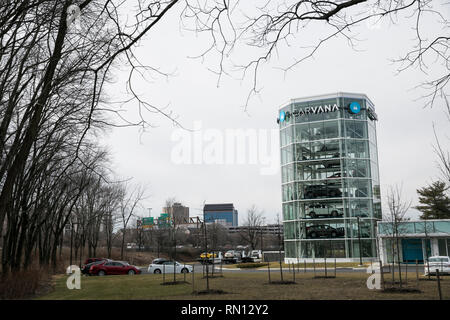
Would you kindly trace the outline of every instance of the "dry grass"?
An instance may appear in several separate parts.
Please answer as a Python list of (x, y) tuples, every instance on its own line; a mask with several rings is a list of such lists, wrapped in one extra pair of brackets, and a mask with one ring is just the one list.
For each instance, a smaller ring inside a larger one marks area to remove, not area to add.
[(51, 289), (51, 277), (48, 270), (38, 269), (21, 271), (10, 273), (8, 275), (0, 277), (0, 299), (28, 299), (34, 297), (32, 296), (48, 293)]
[[(320, 300), (392, 300), (417, 299), (421, 300), (438, 299), (437, 283), (433, 281), (421, 281), (409, 280), (408, 287), (413, 288), (419, 287), (420, 293), (383, 292), (379, 290), (369, 290), (366, 286), (368, 274), (362, 273), (338, 273), (336, 278), (322, 279), (314, 279), (312, 273), (302, 274), (296, 274), (296, 284), (268, 284), (268, 274), (264, 272), (259, 273), (225, 273), (223, 277), (218, 277), (210, 280), (210, 289), (226, 293), (218, 294), (193, 294), (192, 291), (199, 292), (206, 289), (206, 280), (202, 278), (202, 274), (195, 274), (194, 286), (192, 286), (192, 276), (188, 275), (186, 279), (189, 283), (169, 286), (161, 285), (163, 275), (118, 276), (96, 277), (82, 277), (82, 290), (68, 290), (65, 285), (65, 276), (56, 280), (55, 291), (40, 298), (44, 299), (182, 299), (195, 299), (206, 300), (210, 299), (267, 300), (306, 300), (311, 299)], [(444, 299), (450, 299), (450, 277), (446, 277), (441, 283), (442, 292)], [(271, 277), (272, 281), (280, 281), (280, 273), (272, 272)], [(284, 281), (293, 281), (293, 273), (284, 273)], [(177, 280), (183, 280), (183, 276), (179, 274)]]
[[(52, 289), (52, 275), (61, 274), (65, 273), (66, 269), (70, 264), (70, 248), (63, 248), (61, 252), (58, 249), (56, 267), (50, 266), (46, 268), (40, 267), (38, 257), (36, 252), (32, 257), (29, 269), (16, 272), (10, 273), (5, 277), (0, 273), (0, 299), (28, 299), (37, 295), (41, 295)], [(124, 260), (136, 265), (147, 266), (151, 261), (157, 257), (157, 253), (147, 252), (125, 251)], [(120, 260), (120, 248), (113, 248), (111, 259)], [(96, 257), (107, 257), (107, 252), (106, 248), (101, 248), (97, 250)], [(78, 265), (80, 261), (78, 257), (77, 261), (73, 259), (72, 264)], [(82, 264), (88, 256), (86, 256), (80, 260)], [(160, 257), (166, 257), (164, 254)]]

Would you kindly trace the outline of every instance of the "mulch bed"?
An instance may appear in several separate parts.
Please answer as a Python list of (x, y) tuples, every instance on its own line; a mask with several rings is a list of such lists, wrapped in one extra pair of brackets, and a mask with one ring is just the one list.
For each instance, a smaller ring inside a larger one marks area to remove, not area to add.
[(172, 281), (170, 282), (164, 282), (160, 284), (163, 285), (172, 285), (185, 284), (189, 284), (189, 282), (185, 281)]
[(196, 291), (192, 293), (198, 295), (213, 294), (227, 294), (229, 293), (222, 290), (218, 289), (219, 290), (211, 289), (210, 290), (206, 290)]
[(288, 284), (286, 285), (292, 284), (296, 284), (296, 282), (292, 281), (272, 281), (269, 283), (267, 284), (283, 284), (281, 285)]
[(392, 293), (421, 293), (422, 291), (416, 288), (406, 288), (392, 287), (388, 287), (381, 291), (383, 292)]

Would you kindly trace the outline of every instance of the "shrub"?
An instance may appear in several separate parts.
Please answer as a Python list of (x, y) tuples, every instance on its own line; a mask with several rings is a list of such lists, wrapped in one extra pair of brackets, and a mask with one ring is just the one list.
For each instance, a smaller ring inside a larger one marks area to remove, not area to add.
[(31, 297), (37, 294), (41, 290), (49, 286), (50, 282), (50, 276), (47, 270), (41, 270), (32, 270), (12, 272), (6, 275), (0, 276), (0, 299), (26, 299)]
[(237, 264), (236, 267), (239, 268), (258, 268), (263, 266), (267, 266), (267, 263), (240, 263), (242, 264)]

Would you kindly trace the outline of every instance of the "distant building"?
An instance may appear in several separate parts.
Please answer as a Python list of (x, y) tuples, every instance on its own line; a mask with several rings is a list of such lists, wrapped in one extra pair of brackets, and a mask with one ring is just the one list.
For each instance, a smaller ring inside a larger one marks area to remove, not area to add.
[[(397, 236), (394, 231), (395, 229), (392, 222), (384, 221), (379, 221), (377, 227), (378, 240), (380, 252), (380, 258), (384, 264), (392, 262), (393, 258), (397, 261), (399, 257), (401, 263), (423, 263), (431, 256), (450, 256), (450, 219), (432, 220), (404, 221), (398, 222), (397, 227)], [(399, 248), (399, 252), (393, 252), (396, 248), (398, 242)]]
[(230, 226), (238, 226), (238, 211), (234, 207), (233, 203), (228, 203), (226, 204), (206, 204), (203, 209), (204, 217), (204, 221), (207, 223), (219, 223), (223, 225)]
[(180, 203), (175, 203), (170, 207), (165, 207), (163, 208), (163, 212), (168, 214), (171, 221), (175, 223), (176, 225), (189, 223), (189, 207), (185, 207)]

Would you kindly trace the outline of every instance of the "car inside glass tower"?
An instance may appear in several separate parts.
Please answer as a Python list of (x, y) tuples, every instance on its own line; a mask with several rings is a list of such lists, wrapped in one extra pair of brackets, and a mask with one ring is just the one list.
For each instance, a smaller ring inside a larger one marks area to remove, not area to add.
[(377, 257), (375, 223), (381, 219), (380, 187), (378, 169), (376, 130), (377, 117), (373, 104), (365, 94), (339, 93), (291, 100), (281, 108), (277, 120), (280, 130), (282, 188), (282, 204), (284, 231), (285, 262), (295, 262), (299, 259), (322, 258), (334, 258), (344, 261), (355, 261), (361, 258)]

